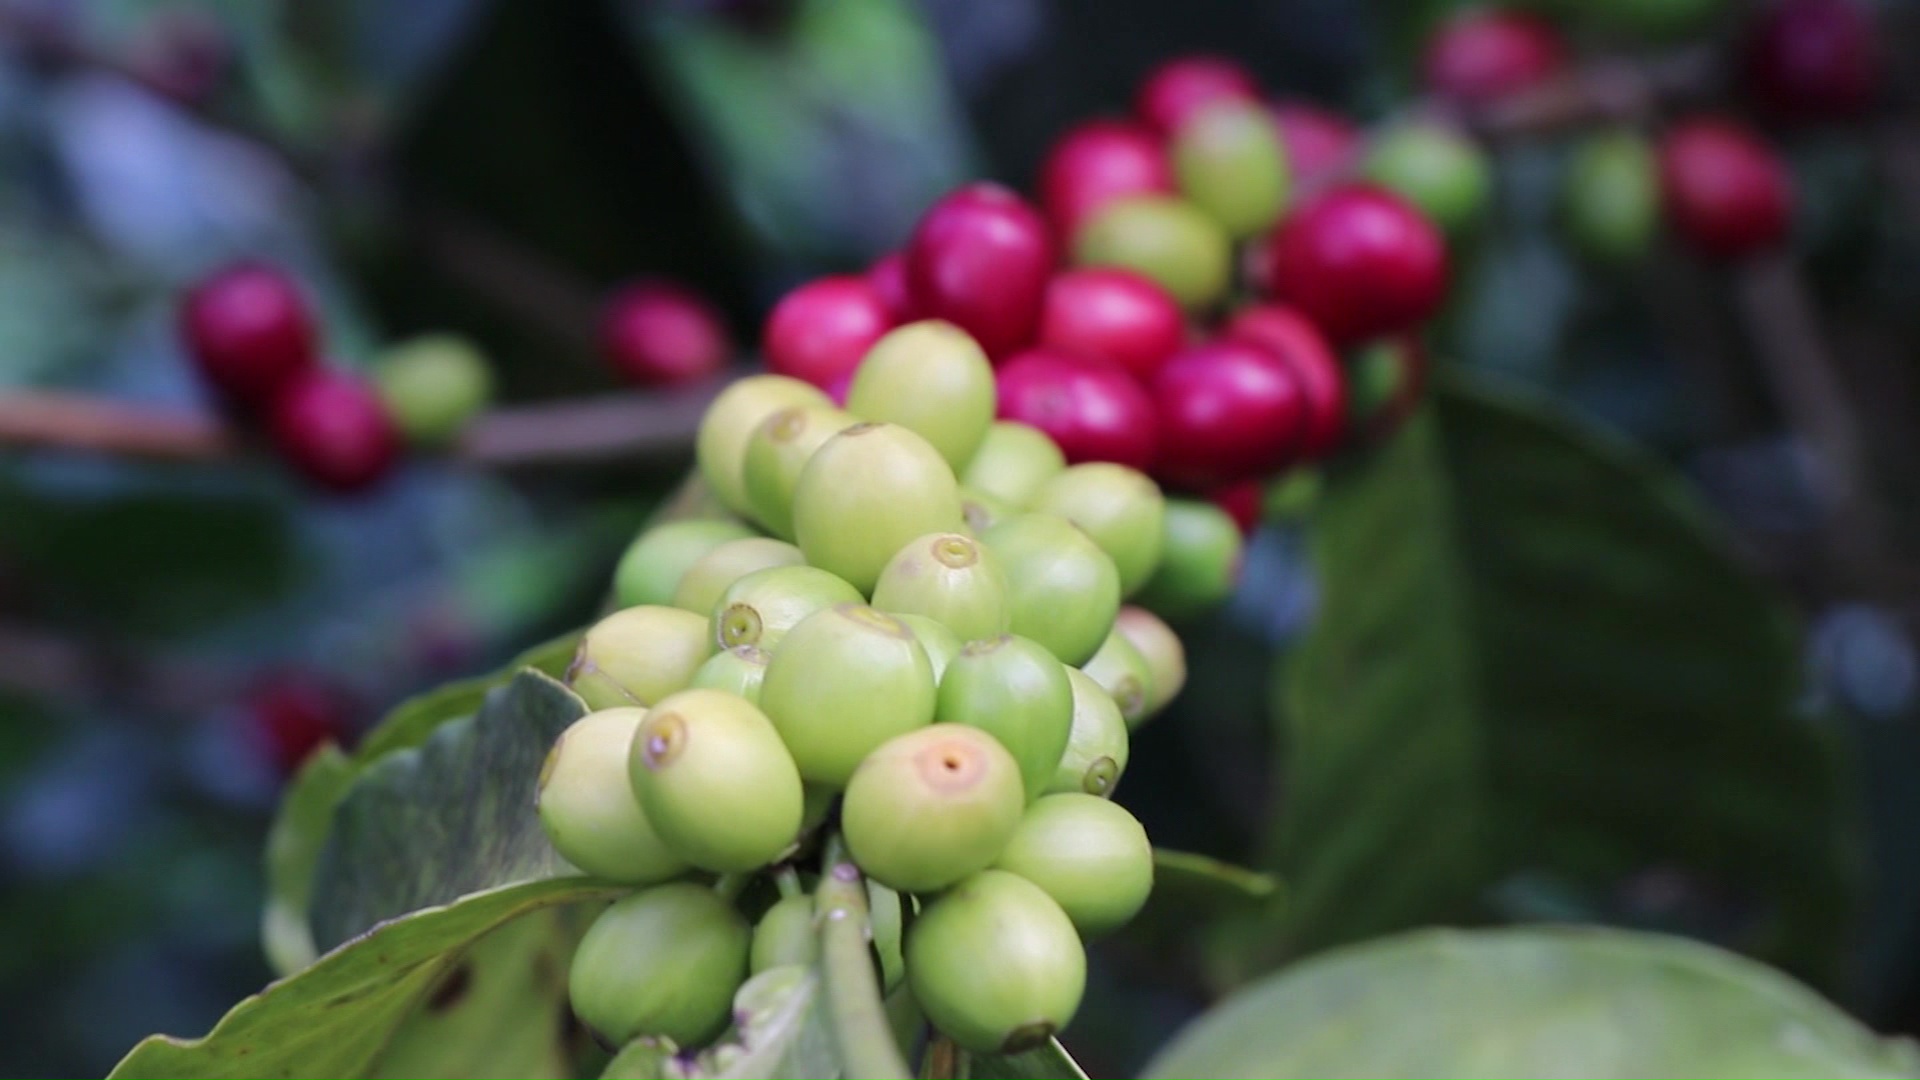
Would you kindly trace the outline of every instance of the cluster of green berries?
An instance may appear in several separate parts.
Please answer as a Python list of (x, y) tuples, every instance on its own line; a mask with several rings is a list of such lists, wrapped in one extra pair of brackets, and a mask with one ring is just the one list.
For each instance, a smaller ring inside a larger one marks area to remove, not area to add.
[[(932, 1024), (969, 1051), (1017, 1050), (1046, 1039), (1074, 1016), (1086, 977), (1082, 937), (1118, 928), (1145, 903), (1153, 880), (1152, 851), (1140, 822), (1110, 799), (1127, 765), (1130, 731), (1162, 708), (1185, 680), (1180, 640), (1154, 613), (1123, 602), (1159, 579), (1170, 519), (1161, 489), (1140, 471), (1110, 462), (1067, 466), (1059, 449), (1033, 428), (995, 420), (994, 371), (973, 338), (944, 321), (903, 325), (879, 339), (857, 370), (842, 410), (814, 386), (776, 374), (745, 378), (722, 393), (702, 421), (696, 447), (700, 475), (726, 515), (662, 523), (638, 536), (616, 573), (617, 610), (586, 631), (567, 678), (592, 710), (555, 744), (540, 782), (539, 814), (558, 852), (586, 873), (645, 888), (610, 906), (583, 939), (572, 970), (572, 1006), (589, 1027), (615, 1043), (647, 1034), (696, 1047), (723, 1031), (737, 987), (762, 968), (811, 960), (813, 907), (797, 884), (815, 872), (822, 833), (835, 828), (868, 884), (875, 919), (905, 922), (903, 956), (880, 963), (883, 984), (903, 983)], [(776, 881), (785, 888), (712, 888), (699, 874)]]

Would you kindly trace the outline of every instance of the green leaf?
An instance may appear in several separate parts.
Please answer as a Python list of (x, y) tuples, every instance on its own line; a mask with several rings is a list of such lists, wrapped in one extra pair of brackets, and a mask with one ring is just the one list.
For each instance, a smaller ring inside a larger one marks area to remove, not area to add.
[(843, 1075), (844, 1071), (826, 1020), (822, 977), (816, 966), (791, 965), (770, 969), (750, 979), (737, 993), (734, 1000), (735, 1030), (718, 1044), (689, 1061), (669, 1059), (664, 1074), (674, 1080), (704, 1078), (719, 1080), (765, 1080), (782, 1077), (826, 1077)]
[(969, 1076), (976, 1080), (1088, 1080), (1087, 1075), (1057, 1039), (1053, 1038), (1041, 1047), (1015, 1055), (980, 1055), (971, 1057)]
[(1267, 908), (1282, 896), (1281, 882), (1274, 875), (1244, 868), (1203, 855), (1155, 847), (1154, 852), (1154, 886), (1150, 902), (1192, 909), (1249, 911)]
[(115, 1078), (156, 1077), (191, 1078), (285, 1076), (364, 1076), (395, 1032), (429, 996), (466, 947), (515, 918), (552, 906), (608, 898), (622, 890), (590, 879), (573, 877), (511, 886), (470, 896), (450, 905), (417, 911), (386, 923), (237, 1005), (204, 1038), (188, 1040), (153, 1035), (136, 1046), (111, 1074)]
[(1656, 867), (1701, 897), (1731, 897), (1729, 942), (1819, 979), (1833, 961), (1852, 887), (1848, 822), (1831, 740), (1796, 712), (1797, 633), (1781, 599), (1745, 572), (1677, 474), (1625, 444), (1538, 405), (1470, 385), (1448, 384), (1400, 436), (1327, 486), (1313, 542), (1322, 584), (1320, 621), (1285, 666), (1283, 784), (1287, 800), (1271, 853), (1290, 890), (1281, 918), (1220, 942), (1225, 975), (1262, 970), (1294, 954), (1424, 924), (1485, 917), (1495, 888), (1521, 880), (1550, 880), (1592, 896), (1597, 918), (1632, 876)]
[(529, 670), (489, 693), (475, 717), (441, 725), (421, 747), (389, 753), (365, 768), (335, 811), (333, 827), (317, 868), (311, 895), (315, 939), (324, 948), (345, 940), (386, 919), (496, 886), (576, 873), (551, 846), (534, 810), (537, 779), (548, 750), (564, 729), (588, 710), (580, 699), (550, 677)]
[(1190, 1025), (1146, 1068), (1147, 1077), (1528, 1077), (1549, 1076), (1864, 1077), (1913, 1076), (1920, 1067), (1920, 1053), (1911, 1042), (1882, 1040), (1809, 990), (1776, 971), (1729, 953), (1681, 938), (1603, 929), (1539, 928), (1480, 932), (1424, 931), (1333, 952), (1246, 988)]
[(353, 757), (364, 764), (393, 752), (422, 745), (442, 723), (474, 714), (489, 691), (508, 682), (524, 669), (531, 668), (558, 679), (562, 677), (578, 645), (581, 631), (570, 632), (531, 648), (496, 672), (450, 683), (404, 701), (389, 712), (382, 722), (362, 739)]

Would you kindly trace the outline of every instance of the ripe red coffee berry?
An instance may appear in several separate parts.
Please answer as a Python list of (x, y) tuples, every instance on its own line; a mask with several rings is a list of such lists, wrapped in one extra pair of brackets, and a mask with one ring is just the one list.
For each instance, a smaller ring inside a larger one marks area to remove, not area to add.
[(1467, 9), (1443, 21), (1430, 35), (1422, 57), (1423, 75), (1429, 91), (1461, 102), (1479, 104), (1493, 102), (1546, 81), (1566, 65), (1567, 45), (1552, 24), (1530, 13), (1492, 7)]
[(851, 375), (870, 347), (893, 325), (894, 315), (868, 276), (838, 275), (819, 278), (791, 290), (775, 307), (765, 323), (762, 346), (769, 370), (826, 388)]
[(1882, 85), (1883, 64), (1873, 12), (1856, 0), (1780, 0), (1758, 17), (1745, 46), (1744, 74), (1751, 96), (1772, 115), (1783, 119), (1799, 121), (1842, 120), (1856, 117), (1871, 107)]
[(1038, 187), (1042, 208), (1064, 244), (1070, 244), (1079, 227), (1114, 200), (1138, 195), (1172, 195), (1176, 189), (1171, 166), (1161, 140), (1144, 126), (1124, 121), (1098, 118), (1071, 129), (1054, 144), (1041, 168)]
[(342, 494), (366, 490), (385, 478), (396, 462), (401, 443), (399, 433), (383, 402), (369, 384), (347, 372), (316, 370), (283, 388), (272, 404), (269, 419), (269, 433), (274, 446), (291, 467), (316, 486)]
[(1280, 305), (1254, 305), (1237, 312), (1224, 330), (1226, 336), (1262, 345), (1288, 363), (1305, 398), (1306, 413), (1300, 451), (1307, 458), (1322, 458), (1337, 448), (1346, 430), (1347, 394), (1345, 371), (1324, 337), (1303, 315)]
[(1281, 101), (1270, 106), (1296, 190), (1307, 190), (1339, 175), (1357, 162), (1362, 146), (1361, 131), (1350, 121), (1336, 113), (1305, 102)]
[(1659, 156), (1663, 199), (1669, 224), (1695, 249), (1708, 256), (1732, 259), (1783, 244), (1790, 229), (1793, 193), (1787, 169), (1775, 151), (1747, 129), (1727, 120), (1703, 118), (1686, 121), (1670, 129), (1662, 140)]
[(718, 314), (706, 300), (690, 290), (664, 281), (642, 281), (617, 290), (606, 304), (600, 327), (600, 344), (606, 360), (621, 378), (640, 385), (666, 385), (694, 381), (717, 372), (725, 365), (732, 348), (730, 337)]
[(262, 407), (285, 385), (315, 366), (315, 329), (306, 302), (296, 284), (280, 269), (256, 263), (239, 263), (205, 278), (186, 295), (180, 308), (180, 331), (201, 376), (228, 400), (254, 407)]
[(340, 694), (313, 677), (293, 670), (270, 675), (253, 688), (244, 704), (251, 731), (279, 775), (291, 777), (310, 753), (326, 742), (346, 743), (351, 731), (347, 704)]
[(1185, 318), (1177, 301), (1160, 284), (1134, 271), (1117, 268), (1081, 268), (1057, 274), (1046, 290), (1038, 337), (1040, 345), (1108, 361), (1145, 380), (1185, 341)]
[(1152, 382), (1153, 400), (1158, 404), (1162, 438), (1155, 473), (1183, 485), (1205, 488), (1268, 474), (1298, 459), (1310, 409), (1300, 382), (1287, 363), (1264, 346), (1226, 337), (1189, 347), (1171, 358)]
[(904, 254), (898, 250), (884, 255), (870, 266), (865, 273), (866, 281), (896, 324), (915, 320), (914, 310)]
[(982, 182), (963, 186), (937, 202), (920, 221), (906, 250), (907, 272), (914, 306), (923, 318), (945, 319), (971, 334), (991, 356), (999, 357), (1031, 342), (1038, 319), (1045, 287), (1055, 265), (1056, 252), (1044, 220), (1034, 208), (1014, 192), (998, 184)]
[(1352, 183), (1331, 189), (1286, 217), (1270, 239), (1267, 253), (1273, 291), (1315, 323), (1337, 347), (1413, 328), (1434, 315), (1444, 298), (1448, 276), (1447, 251), (1440, 231), (1406, 201), (1376, 186)]
[(1258, 101), (1258, 86), (1245, 69), (1231, 59), (1210, 55), (1192, 55), (1169, 60), (1152, 71), (1140, 84), (1134, 102), (1134, 113), (1151, 128), (1163, 135), (1171, 134), (1187, 119), (1205, 106), (1221, 100)]
[(1146, 470), (1152, 465), (1159, 445), (1154, 407), (1140, 383), (1126, 371), (1105, 362), (1052, 349), (1035, 348), (1013, 357), (997, 371), (998, 417), (1020, 421), (1042, 430), (1059, 445), (1068, 462), (1111, 461)]
[(1260, 480), (1245, 480), (1216, 490), (1210, 497), (1211, 501), (1231, 517), (1244, 536), (1250, 536), (1258, 527), (1263, 512), (1264, 488)]

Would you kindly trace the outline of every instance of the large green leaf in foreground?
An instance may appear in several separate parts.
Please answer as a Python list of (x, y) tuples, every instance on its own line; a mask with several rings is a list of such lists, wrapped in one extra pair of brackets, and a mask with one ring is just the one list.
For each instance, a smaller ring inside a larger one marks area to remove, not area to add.
[(1912, 1043), (1881, 1040), (1801, 985), (1757, 963), (1685, 939), (1612, 930), (1542, 929), (1473, 932), (1425, 931), (1332, 952), (1243, 990), (1189, 1026), (1147, 1068), (1148, 1077), (1647, 1077), (1907, 1077), (1920, 1070), (1920, 1054)]

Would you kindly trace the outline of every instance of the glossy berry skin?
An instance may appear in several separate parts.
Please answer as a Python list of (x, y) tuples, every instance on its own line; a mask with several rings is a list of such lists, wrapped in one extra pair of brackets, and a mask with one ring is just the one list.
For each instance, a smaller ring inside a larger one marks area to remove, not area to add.
[(1248, 341), (1224, 338), (1189, 347), (1169, 361), (1153, 382), (1153, 397), (1158, 405), (1163, 438), (1156, 473), (1181, 485), (1204, 488), (1271, 473), (1299, 458), (1308, 418), (1308, 406), (1301, 382), (1287, 363), (1271, 350)]
[(899, 620), (860, 604), (843, 603), (813, 614), (791, 630), (771, 658), (761, 689), (761, 702), (808, 783), (843, 787), (869, 754), (892, 738), (929, 724), (934, 720), (936, 696), (932, 664), (918, 638)]
[(202, 378), (227, 400), (246, 407), (263, 408), (284, 387), (316, 366), (315, 328), (307, 304), (296, 284), (282, 270), (256, 263), (240, 263), (205, 278), (184, 297), (179, 314), (180, 332)]
[(864, 275), (868, 285), (879, 298), (895, 324), (911, 321), (916, 318), (906, 267), (905, 255), (899, 251), (893, 251), (884, 255), (869, 266)]
[(858, 369), (847, 394), (847, 410), (863, 420), (895, 423), (925, 438), (955, 470), (962, 468), (977, 450), (995, 416), (995, 386), (993, 369), (979, 344), (953, 324), (938, 320), (922, 320), (892, 330), (876, 343)]
[(967, 1051), (980, 1054), (1017, 1053), (1040, 1045), (1070, 1022), (1084, 993), (1086, 969), (1085, 950), (1069, 917), (1044, 890), (1021, 877), (1001, 870), (987, 870), (970, 878), (926, 906), (907, 932), (906, 949), (908, 980), (914, 996), (935, 1026)]
[(582, 637), (566, 672), (566, 683), (594, 710), (631, 706), (646, 707), (688, 686), (695, 672), (716, 649), (706, 615), (669, 607), (649, 605), (615, 611), (594, 624)]
[(1116, 366), (1051, 349), (1035, 348), (1009, 359), (998, 371), (998, 412), (1001, 419), (1022, 422), (1042, 431), (1057, 444), (1068, 462), (1111, 461), (1143, 469), (1150, 467), (1158, 451), (1158, 426), (1152, 401), (1135, 378)]
[(1072, 717), (1067, 746), (1044, 793), (1084, 793), (1103, 798), (1111, 798), (1126, 769), (1130, 756), (1129, 729), (1118, 704), (1110, 691), (1080, 669), (1065, 667), (1072, 697)]
[(1787, 240), (1791, 222), (1793, 194), (1791, 179), (1780, 157), (1753, 133), (1729, 121), (1707, 118), (1684, 122), (1668, 130), (1659, 150), (1661, 183), (1668, 222), (1691, 247), (1710, 258), (1735, 259), (1779, 246)]
[(1058, 445), (1037, 427), (1015, 421), (1001, 420), (995, 422), (960, 475), (963, 499), (985, 496), (1016, 505), (1023, 505), (1045, 481), (1066, 468), (1066, 460)]
[(1223, 332), (1226, 337), (1261, 345), (1287, 364), (1304, 398), (1305, 415), (1299, 452), (1308, 459), (1323, 458), (1337, 449), (1346, 431), (1347, 395), (1346, 376), (1338, 358), (1323, 336), (1303, 315), (1280, 304), (1252, 305), (1236, 313)]
[(993, 357), (1030, 343), (1038, 320), (1043, 294), (1056, 260), (1055, 246), (1045, 221), (1029, 203), (1004, 186), (983, 182), (967, 185), (942, 198), (922, 217), (906, 249), (907, 276), (915, 308), (924, 318), (945, 319), (968, 333)]
[(1403, 199), (1380, 188), (1356, 184), (1335, 188), (1296, 210), (1282, 222), (1270, 240), (1268, 254), (1273, 291), (1318, 325), (1336, 347), (1412, 328), (1434, 315), (1444, 298), (1449, 274), (1445, 242), (1438, 229)]
[(1122, 608), (1116, 617), (1115, 630), (1132, 642), (1145, 660), (1152, 675), (1150, 682), (1152, 691), (1148, 712), (1149, 717), (1166, 707), (1178, 694), (1185, 684), (1187, 671), (1184, 647), (1176, 633), (1159, 617), (1145, 608), (1130, 605)]
[(1288, 167), (1296, 184), (1306, 188), (1314, 188), (1340, 175), (1357, 161), (1364, 144), (1358, 127), (1337, 113), (1306, 102), (1280, 101), (1271, 105), (1270, 110), (1284, 149)]
[(1051, 779), (1068, 743), (1072, 717), (1072, 697), (1065, 667), (1040, 643), (1010, 634), (970, 642), (950, 661), (937, 694), (936, 720), (945, 724), (958, 724), (983, 730), (1000, 742), (1018, 763), (1023, 790), (1035, 798)]
[(736, 522), (709, 520), (683, 520), (663, 523), (643, 531), (628, 547), (616, 567), (613, 586), (616, 601), (620, 607), (670, 604), (679, 580), (694, 563), (724, 543), (755, 536), (752, 530)]
[(1172, 195), (1176, 189), (1172, 169), (1160, 138), (1136, 123), (1098, 118), (1070, 130), (1054, 144), (1041, 168), (1038, 186), (1042, 208), (1063, 243), (1070, 245), (1079, 228), (1105, 206), (1118, 199), (1141, 195)]
[(894, 615), (913, 614), (932, 618), (951, 629), (963, 642), (992, 637), (1006, 632), (1009, 622), (1006, 579), (995, 557), (978, 541), (958, 533), (941, 533), (917, 538), (901, 549), (885, 567), (873, 591), (873, 607)]
[(716, 499), (735, 513), (751, 513), (743, 475), (745, 455), (756, 428), (772, 414), (784, 408), (799, 406), (825, 407), (832, 404), (820, 388), (791, 377), (769, 374), (745, 377), (732, 383), (714, 400), (700, 422), (695, 445), (696, 461), (700, 474)]
[(1566, 64), (1567, 48), (1558, 31), (1547, 21), (1526, 12), (1489, 7), (1466, 9), (1434, 28), (1422, 56), (1422, 73), (1429, 91), (1466, 104), (1487, 104), (1541, 84), (1559, 72)]
[(874, 343), (893, 325), (896, 316), (868, 278), (854, 274), (822, 277), (791, 290), (772, 310), (763, 329), (762, 348), (769, 370), (824, 388), (851, 374)]
[(1790, 121), (1836, 121), (1856, 118), (1873, 107), (1883, 80), (1883, 61), (1874, 16), (1866, 4), (1853, 0), (1780, 0), (1761, 12), (1745, 45), (1743, 72), (1749, 93), (1771, 116)]
[(349, 373), (316, 369), (281, 388), (271, 406), (268, 432), (278, 453), (297, 473), (319, 488), (342, 495), (367, 490), (386, 478), (398, 460), (402, 437), (383, 401), (368, 383)]
[(1162, 562), (1139, 596), (1139, 603), (1162, 615), (1178, 619), (1203, 613), (1225, 601), (1237, 585), (1241, 570), (1244, 542), (1236, 525), (1226, 513), (1209, 502), (1177, 499), (1168, 501), (1165, 517), (1165, 534)]
[(642, 281), (616, 291), (607, 302), (599, 328), (601, 351), (616, 375), (638, 385), (668, 385), (694, 381), (715, 374), (725, 366), (733, 344), (717, 312), (705, 299), (688, 289), (663, 281)]
[(587, 874), (626, 884), (646, 884), (669, 880), (689, 868), (654, 831), (639, 805), (628, 776), (627, 757), (631, 743), (647, 712), (642, 708), (624, 707), (591, 712), (570, 725), (552, 746), (540, 774), (535, 807), (549, 839), (564, 858)]
[(1081, 934), (1091, 936), (1108, 933), (1127, 923), (1145, 905), (1153, 885), (1153, 851), (1143, 826), (1130, 812), (1110, 800), (1083, 793), (1051, 794), (1033, 804), (994, 866), (1036, 883), (1063, 908)]
[(1095, 267), (1070, 270), (1057, 274), (1047, 288), (1038, 333), (1038, 345), (1110, 362), (1142, 379), (1150, 378), (1164, 360), (1186, 341), (1185, 317), (1177, 301), (1154, 280), (1128, 269)]
[(1190, 55), (1169, 60), (1156, 68), (1143, 79), (1136, 92), (1134, 114), (1150, 128), (1164, 136), (1173, 135), (1188, 120), (1206, 106), (1222, 101), (1258, 101), (1258, 87), (1245, 69), (1231, 59), (1210, 55)]
[(669, 696), (650, 709), (631, 742), (628, 760), (629, 778), (646, 819), (674, 853), (696, 867), (718, 873), (750, 871), (767, 864), (791, 846), (799, 835), (803, 813), (802, 783), (797, 768), (771, 721), (753, 703), (719, 690), (690, 689)]
[(1156, 483), (1138, 469), (1109, 462), (1089, 462), (1069, 467), (1040, 486), (1028, 504), (1032, 510), (1056, 514), (1073, 523), (1115, 561), (1123, 593), (1133, 592), (1153, 571), (1161, 555), (1164, 496)]
[(1052, 513), (1020, 514), (995, 524), (982, 537), (1001, 563), (1009, 585), (1012, 633), (1038, 642), (1065, 664), (1079, 665), (1094, 655), (1110, 629), (1121, 597), (1119, 573), (1110, 557), (1075, 525)]
[(722, 542), (694, 560), (681, 575), (674, 589), (670, 606), (706, 618), (730, 588), (748, 574), (769, 568), (799, 566), (808, 561), (800, 549), (791, 543), (762, 536), (750, 536), (743, 539)]
[(900, 892), (928, 892), (949, 886), (987, 867), (1002, 849), (1021, 819), (1026, 801), (1016, 761), (993, 736), (976, 728), (953, 724), (937, 724), (890, 739), (864, 758), (848, 783), (842, 807), (842, 829), (855, 863), (873, 879)]
[(1128, 729), (1136, 728), (1148, 718), (1155, 693), (1152, 685), (1153, 673), (1146, 659), (1133, 642), (1116, 628), (1108, 636), (1094, 656), (1080, 669), (1111, 695)]
[(749, 644), (772, 652), (790, 630), (813, 613), (840, 603), (862, 603), (863, 597), (849, 583), (813, 566), (788, 566), (763, 569), (746, 575), (729, 586), (715, 606), (710, 623), (715, 646), (723, 650)]
[(819, 448), (802, 471), (795, 487), (793, 514), (796, 541), (809, 563), (842, 577), (865, 594), (872, 590), (886, 564), (909, 541), (929, 533), (958, 531), (962, 523), (958, 484), (949, 465), (931, 443), (900, 425), (862, 423), (838, 433)]
[[(752, 932), (742, 917), (712, 889), (691, 883), (660, 885), (618, 900), (597, 917), (576, 948), (569, 979), (569, 995), (576, 1016), (614, 1046), (642, 1035), (665, 1036), (681, 1046), (696, 1047), (720, 1033), (728, 1020), (733, 994), (747, 978)], [(658, 978), (660, 971), (673, 971), (673, 979)]]

